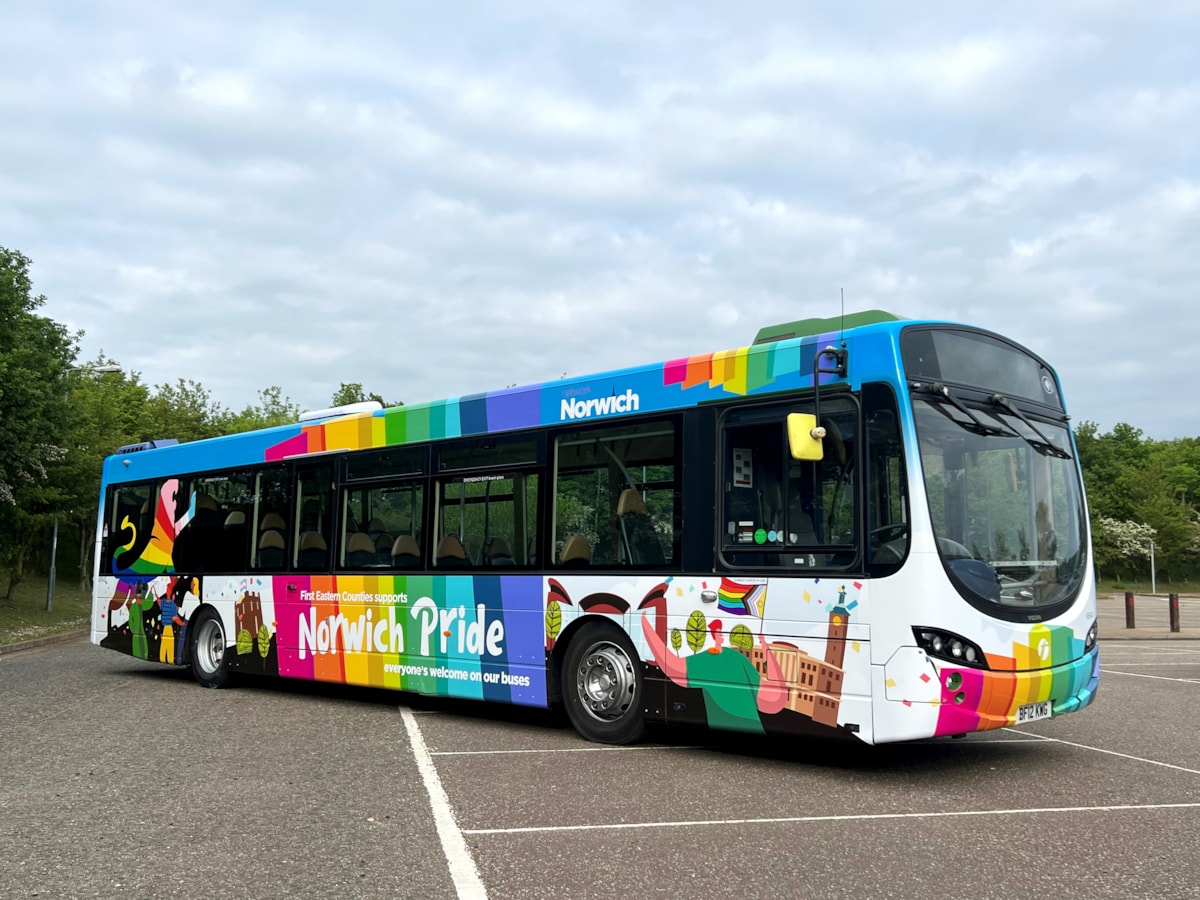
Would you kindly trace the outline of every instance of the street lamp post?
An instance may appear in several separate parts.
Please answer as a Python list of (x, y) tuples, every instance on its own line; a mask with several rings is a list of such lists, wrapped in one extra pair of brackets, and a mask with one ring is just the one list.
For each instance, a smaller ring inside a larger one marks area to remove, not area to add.
[[(58, 515), (56, 511), (54, 518), (53, 525), (47, 588), (46, 611), (51, 612), (53, 608), (53, 602), (56, 578), (56, 559), (58, 540)], [(72, 367), (68, 372), (85, 371), (95, 374), (104, 374), (119, 373), (123, 371), (121, 365), (111, 364), (95, 366)]]

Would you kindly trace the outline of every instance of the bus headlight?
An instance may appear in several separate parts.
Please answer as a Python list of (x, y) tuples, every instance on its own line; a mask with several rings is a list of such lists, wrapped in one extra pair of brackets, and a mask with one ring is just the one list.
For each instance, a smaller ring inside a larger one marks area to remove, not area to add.
[(1090, 651), (1095, 647), (1098, 637), (1098, 622), (1093, 622), (1088, 631), (1085, 640), (1085, 653)]
[(943, 630), (916, 626), (913, 630), (918, 646), (931, 656), (949, 662), (974, 668), (987, 669), (988, 665), (981, 649), (975, 644), (960, 636)]

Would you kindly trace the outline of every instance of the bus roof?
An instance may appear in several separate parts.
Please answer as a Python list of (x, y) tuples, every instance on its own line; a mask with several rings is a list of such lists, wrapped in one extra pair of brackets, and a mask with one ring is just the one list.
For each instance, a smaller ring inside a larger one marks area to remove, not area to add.
[[(814, 360), (821, 349), (837, 345), (851, 348), (848, 382), (855, 387), (868, 380), (896, 379), (900, 367), (896, 347), (900, 327), (914, 322), (877, 310), (826, 319), (811, 319), (761, 329), (753, 345), (602, 373), (291, 424), (108, 458), (104, 473), (106, 480), (125, 481), (274, 461), (330, 451), (364, 449), (431, 440), (515, 431), (534, 427), (618, 420), (631, 413), (666, 412), (739, 396), (764, 395), (813, 387)], [(821, 384), (837, 380), (836, 375), (822, 374)]]

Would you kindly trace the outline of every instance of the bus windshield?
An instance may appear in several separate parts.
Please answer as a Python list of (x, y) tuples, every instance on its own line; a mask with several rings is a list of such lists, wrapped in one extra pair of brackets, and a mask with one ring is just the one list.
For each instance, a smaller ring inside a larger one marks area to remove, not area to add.
[(940, 390), (913, 391), (913, 401), (926, 491), (939, 551), (958, 590), (973, 604), (1003, 618), (1042, 618), (1055, 614), (1077, 594), (1086, 567), (1086, 537), (1082, 493), (1065, 421), (1048, 421), (998, 395), (976, 394), (971, 400), (944, 387)]

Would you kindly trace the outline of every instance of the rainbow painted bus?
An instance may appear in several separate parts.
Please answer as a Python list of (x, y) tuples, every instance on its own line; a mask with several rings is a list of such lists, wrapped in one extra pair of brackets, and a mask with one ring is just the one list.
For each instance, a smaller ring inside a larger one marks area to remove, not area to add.
[(91, 640), (142, 659), (189, 667), (199, 684), (217, 688), (241, 672), (540, 707), (561, 706), (582, 737), (607, 744), (637, 741), (649, 722), (793, 735), (834, 735), (875, 743), (959, 735), (1060, 716), (1091, 704), (1099, 682), (1095, 584), (1082, 480), (1058, 378), (1044, 360), (1003, 336), (956, 323), (908, 320), (874, 310), (831, 320), (809, 320), (763, 329), (750, 346), (601, 374), (387, 409), (370, 404), (306, 414), (296, 424), (190, 443), (154, 441), (122, 448), (104, 463)]

